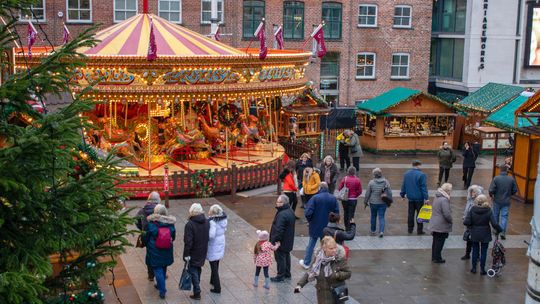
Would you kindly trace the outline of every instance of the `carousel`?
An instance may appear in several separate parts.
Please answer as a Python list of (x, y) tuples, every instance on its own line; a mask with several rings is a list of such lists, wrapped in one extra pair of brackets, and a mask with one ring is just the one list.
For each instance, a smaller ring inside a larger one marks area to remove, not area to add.
[[(277, 142), (278, 114), (282, 98), (290, 98), (304, 91), (307, 81), (303, 75), (311, 53), (291, 50), (269, 50), (266, 60), (259, 60), (258, 49), (236, 49), (170, 22), (155, 15), (142, 13), (99, 32), (94, 36), (101, 42), (91, 48), (80, 50), (87, 58), (86, 66), (78, 70), (73, 80), (75, 92), (80, 92), (92, 84), (93, 90), (85, 95), (95, 101), (96, 105), (93, 111), (85, 113), (93, 127), (84, 131), (86, 140), (97, 149), (106, 153), (113, 153), (132, 164), (137, 176), (163, 175), (165, 164), (172, 172), (190, 172), (209, 169), (228, 169), (232, 166), (255, 166), (267, 163), (284, 157), (284, 150)], [(150, 39), (154, 39), (157, 50), (157, 58), (149, 61), (147, 57)], [(40, 62), (39, 53), (30, 60)]]

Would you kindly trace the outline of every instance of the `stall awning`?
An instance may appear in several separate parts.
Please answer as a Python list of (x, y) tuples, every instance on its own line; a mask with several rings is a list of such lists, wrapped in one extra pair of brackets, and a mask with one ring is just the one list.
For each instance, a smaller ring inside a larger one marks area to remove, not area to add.
[(457, 116), (457, 114), (455, 113), (437, 113), (419, 112), (415, 112), (413, 113), (388, 113), (387, 116), (393, 116), (391, 117), (397, 116), (395, 117), (404, 116)]
[(528, 97), (520, 95), (498, 110), (487, 117), (485, 121), (486, 123), (497, 127), (503, 129), (508, 130), (514, 132), (519, 128), (520, 128), (532, 125), (527, 119), (522, 117), (518, 119), (518, 127), (514, 126), (515, 120), (515, 111), (524, 103), (528, 100)]
[(513, 99), (526, 89), (522, 87), (495, 83), (489, 83), (487, 84), (471, 94), (458, 103), (455, 103), (457, 107), (465, 110), (476, 111), (486, 113), (491, 113), (507, 103), (508, 102)]
[(479, 126), (481, 127), (476, 127), (472, 129), (475, 130), (481, 133), (493, 134), (502, 133), (512, 133), (507, 130), (506, 130), (491, 126)]

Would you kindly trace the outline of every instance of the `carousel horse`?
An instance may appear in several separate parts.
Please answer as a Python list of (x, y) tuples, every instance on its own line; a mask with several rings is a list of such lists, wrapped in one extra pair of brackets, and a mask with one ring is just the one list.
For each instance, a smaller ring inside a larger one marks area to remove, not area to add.
[(200, 124), (202, 132), (209, 142), (213, 142), (218, 143), (223, 141), (222, 137), (221, 136), (221, 132), (219, 128), (215, 127), (211, 127), (204, 118), (203, 116), (199, 115), (198, 120)]
[(174, 156), (176, 150), (189, 148), (196, 151), (207, 150), (211, 151), (211, 146), (206, 143), (206, 139), (203, 133), (196, 129), (188, 132), (184, 133), (178, 130), (175, 131), (177, 137), (172, 139), (164, 145), (165, 153), (170, 156)]
[(273, 126), (270, 122), (270, 114), (269, 114), (267, 109), (262, 109), (264, 110), (259, 111), (259, 124), (260, 136), (262, 137), (266, 137), (271, 138), (272, 134), (273, 136), (273, 130), (274, 132)]
[(257, 125), (258, 121), (257, 117), (250, 115), (246, 119), (244, 115), (241, 115), (240, 127), (239, 143), (246, 144), (250, 140), (255, 143), (260, 142), (259, 130)]

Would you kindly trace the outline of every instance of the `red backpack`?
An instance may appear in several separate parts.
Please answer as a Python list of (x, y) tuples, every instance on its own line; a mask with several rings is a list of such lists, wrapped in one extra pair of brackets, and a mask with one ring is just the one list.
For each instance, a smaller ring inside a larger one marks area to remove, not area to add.
[(159, 227), (158, 229), (158, 233), (156, 238), (155, 243), (156, 248), (161, 249), (170, 249), (172, 246), (173, 240), (172, 240), (170, 228), (167, 226), (163, 226), (165, 227)]

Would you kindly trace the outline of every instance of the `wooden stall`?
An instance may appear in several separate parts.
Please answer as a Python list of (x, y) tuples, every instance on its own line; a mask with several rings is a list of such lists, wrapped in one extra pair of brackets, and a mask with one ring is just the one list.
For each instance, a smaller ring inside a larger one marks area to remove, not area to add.
[(445, 140), (453, 147), (453, 136), (456, 113), (450, 104), (434, 96), (424, 92), (401, 87), (397, 87), (363, 103), (357, 105), (359, 120), (363, 127), (363, 136), (361, 140), (362, 145), (365, 149), (377, 151), (420, 151), (437, 150), (441, 145)]

